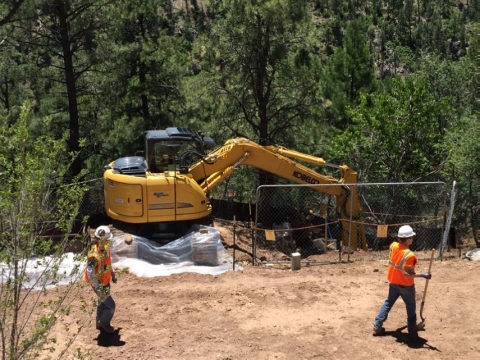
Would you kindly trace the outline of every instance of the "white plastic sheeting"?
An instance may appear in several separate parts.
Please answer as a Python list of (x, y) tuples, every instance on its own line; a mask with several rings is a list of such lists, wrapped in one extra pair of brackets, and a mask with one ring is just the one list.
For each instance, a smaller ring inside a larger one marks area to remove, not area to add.
[[(194, 225), (188, 234), (163, 246), (145, 238), (133, 235), (133, 241), (129, 246), (124, 242), (125, 234), (114, 236), (111, 252), (112, 256), (112, 265), (116, 268), (128, 268), (129, 272), (139, 277), (147, 277), (166, 276), (186, 272), (191, 272), (203, 274), (218, 275), (233, 269), (233, 260), (221, 243), (219, 231), (213, 227)], [(236, 265), (234, 269), (241, 270), (240, 266)]]
[(465, 257), (470, 260), (476, 261), (480, 261), (480, 248), (476, 248), (469, 251), (465, 254)]
[[(85, 267), (85, 260), (72, 253), (66, 253), (60, 258), (55, 258), (47, 256), (43, 258), (33, 258), (19, 263), (19, 273), (24, 277), (23, 284), (24, 288), (36, 290), (52, 288), (59, 285), (66, 285), (76, 281), (81, 278)], [(5, 283), (9, 279), (13, 278), (14, 274), (13, 268), (4, 263), (0, 263), (0, 283)], [(55, 274), (52, 272), (55, 268)]]
[[(133, 236), (133, 241), (131, 245), (127, 245), (124, 241), (125, 234), (114, 236), (111, 250), (112, 258), (112, 264), (115, 269), (128, 268), (129, 272), (139, 277), (147, 277), (166, 276), (186, 272), (214, 275), (218, 275), (233, 269), (233, 260), (221, 243), (219, 232), (214, 227), (194, 226), (187, 235), (168, 244), (163, 246), (142, 237)], [(68, 284), (82, 278), (87, 260), (74, 253), (67, 253), (61, 258), (46, 257), (29, 259), (19, 265), (25, 268), (24, 288), (38, 290)], [(0, 283), (4, 283), (13, 277), (13, 269), (6, 264), (0, 262)], [(51, 275), (54, 266), (58, 268), (55, 276)], [(241, 266), (236, 263), (235, 270), (242, 270)]]

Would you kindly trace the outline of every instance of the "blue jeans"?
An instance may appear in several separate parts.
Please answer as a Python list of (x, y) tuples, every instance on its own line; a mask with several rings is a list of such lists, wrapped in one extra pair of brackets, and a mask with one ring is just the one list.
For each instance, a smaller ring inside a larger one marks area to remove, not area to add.
[(105, 325), (109, 325), (114, 315), (115, 311), (116, 305), (113, 299), (110, 295), (110, 284), (105, 285), (103, 291), (105, 291), (108, 295), (106, 298), (102, 299), (99, 298), (98, 300), (96, 312), (96, 322)]
[(112, 319), (115, 312), (115, 303), (112, 297), (108, 296), (104, 301), (99, 303), (97, 306), (96, 317), (96, 321), (104, 325), (110, 325), (110, 323)]
[(415, 331), (417, 318), (416, 312), (415, 289), (415, 285), (409, 286), (403, 286), (394, 284), (390, 284), (387, 298), (383, 304), (378, 314), (375, 319), (374, 328), (380, 328), (387, 319), (390, 311), (398, 298), (401, 297), (406, 305), (407, 316), (407, 320), (408, 328), (409, 332)]

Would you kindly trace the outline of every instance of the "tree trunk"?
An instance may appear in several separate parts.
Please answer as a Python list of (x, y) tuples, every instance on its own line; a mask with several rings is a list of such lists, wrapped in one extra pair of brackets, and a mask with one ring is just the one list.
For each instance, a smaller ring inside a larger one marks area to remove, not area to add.
[[(259, 128), (259, 144), (263, 146), (269, 145), (268, 141), (269, 135), (268, 130), (267, 101), (259, 101), (259, 115), (260, 119)], [(259, 171), (259, 185), (266, 185), (274, 183), (273, 179), (274, 179), (273, 175), (269, 173), (264, 171)]]
[[(148, 97), (146, 93), (146, 72), (147, 72), (145, 64), (139, 57), (139, 81), (141, 85), (142, 92), (140, 98), (141, 96), (141, 104), (142, 114), (145, 123), (149, 123), (150, 118), (148, 102)], [(144, 25), (144, 15), (139, 13), (138, 20), (142, 39), (146, 40), (146, 33)]]
[[(74, 71), (72, 50), (70, 44), (69, 29), (69, 23), (66, 21), (68, 16), (64, 1), (57, 1), (56, 9), (60, 24), (60, 39), (63, 52), (63, 56), (65, 77), (65, 83), (67, 88), (69, 119), (69, 132), (68, 147), (70, 152), (79, 152), (80, 148), (79, 141), (79, 120), (76, 83)], [(82, 165), (82, 161), (78, 154), (77, 154), (70, 168), (70, 174), (72, 177), (78, 175), (81, 171)]]
[(9, 96), (9, 80), (8, 76), (5, 75), (4, 80), (5, 78), (5, 88), (4, 92), (2, 89), (2, 94), (4, 95), (4, 99), (3, 100), (4, 106), (7, 111), (10, 111)]
[(15, 15), (19, 10), (20, 6), (21, 7), (25, 0), (18, 0), (13, 2), (12, 6), (8, 12), (4, 17), (0, 19), (0, 26), (3, 26), (13, 21), (13, 19)]

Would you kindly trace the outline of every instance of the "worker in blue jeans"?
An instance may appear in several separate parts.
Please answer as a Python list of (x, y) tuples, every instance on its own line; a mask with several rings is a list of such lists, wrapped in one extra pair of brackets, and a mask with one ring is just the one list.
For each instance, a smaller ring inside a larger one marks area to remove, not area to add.
[(93, 241), (93, 245), (88, 254), (87, 266), (85, 272), (84, 279), (90, 283), (94, 292), (97, 294), (98, 298), (96, 316), (96, 328), (107, 333), (114, 333), (115, 329), (111, 325), (111, 321), (114, 315), (116, 306), (110, 291), (110, 282), (117, 283), (116, 275), (112, 267), (112, 261), (110, 252), (111, 242), (113, 236), (109, 227), (102, 225), (96, 229)]
[(383, 324), (387, 319), (390, 311), (398, 298), (401, 297), (406, 306), (407, 316), (407, 325), (409, 334), (413, 337), (417, 336), (418, 330), (423, 330), (423, 324), (417, 324), (416, 305), (416, 296), (414, 278), (419, 277), (427, 279), (432, 278), (430, 273), (415, 274), (415, 267), (418, 261), (417, 257), (409, 248), (412, 244), (414, 239), (415, 233), (409, 225), (405, 225), (400, 227), (398, 234), (398, 240), (394, 242), (390, 245), (389, 265), (387, 276), (389, 283), (389, 290), (388, 295), (374, 321), (373, 332), (374, 336), (383, 334), (385, 331)]

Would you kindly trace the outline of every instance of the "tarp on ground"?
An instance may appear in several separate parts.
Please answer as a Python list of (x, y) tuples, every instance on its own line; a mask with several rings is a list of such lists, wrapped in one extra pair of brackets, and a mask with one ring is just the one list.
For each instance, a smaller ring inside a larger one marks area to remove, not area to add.
[[(186, 235), (163, 246), (155, 242), (140, 236), (132, 235), (134, 241), (129, 245), (125, 243), (125, 237), (129, 234), (122, 234), (114, 237), (111, 251), (112, 257), (112, 265), (116, 268), (128, 268), (129, 272), (139, 277), (167, 276), (173, 274), (188, 272), (193, 272), (203, 274), (218, 275), (233, 269), (233, 260), (222, 244), (218, 230), (213, 227), (194, 225)], [(238, 265), (234, 269), (242, 269)]]
[[(212, 275), (217, 275), (233, 270), (233, 259), (228, 253), (221, 242), (219, 231), (213, 227), (199, 226), (193, 226), (187, 235), (162, 246), (145, 238), (133, 235), (133, 242), (129, 246), (124, 241), (126, 234), (114, 235), (111, 251), (112, 257), (112, 264), (115, 269), (127, 269), (130, 273), (140, 277), (168, 276), (174, 274), (189, 272)], [(78, 254), (66, 253), (61, 258), (47, 257), (39, 258), (35, 257), (20, 263), (20, 267), (24, 269), (24, 289), (39, 289), (50, 288), (60, 285), (65, 285), (83, 278), (86, 262), (86, 258)], [(0, 283), (5, 283), (14, 276), (13, 268), (6, 263), (0, 263)], [(55, 276), (51, 275), (54, 266), (57, 270)], [(237, 264), (234, 269), (241, 270), (241, 266)]]

